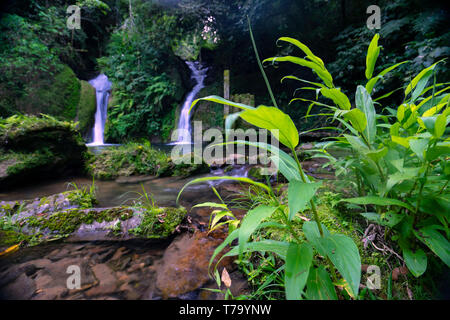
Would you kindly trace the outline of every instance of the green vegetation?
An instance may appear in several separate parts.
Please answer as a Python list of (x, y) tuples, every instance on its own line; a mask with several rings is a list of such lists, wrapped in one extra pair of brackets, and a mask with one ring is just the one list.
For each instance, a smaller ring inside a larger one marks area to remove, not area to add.
[[(99, 179), (106, 180), (114, 179), (120, 176), (144, 175), (165, 176), (179, 176), (186, 177), (195, 174), (209, 172), (209, 167), (206, 163), (198, 164), (191, 164), (190, 161), (182, 161), (175, 163), (169, 158), (165, 152), (155, 149), (147, 140), (141, 140), (141, 143), (130, 143), (113, 148), (104, 150), (99, 154), (92, 154), (86, 165), (88, 173), (94, 177)], [(190, 153), (183, 157), (192, 157)]]
[[(334, 142), (325, 144), (322, 151), (335, 166), (355, 173), (359, 198), (340, 200), (361, 205), (364, 217), (385, 227), (385, 238), (390, 235), (392, 240), (397, 241), (402, 251), (404, 260), (410, 272), (418, 278), (427, 269), (427, 253), (423, 250), (431, 250), (449, 267), (448, 215), (444, 213), (449, 211), (447, 186), (449, 178), (446, 162), (450, 150), (445, 133), (448, 124), (449, 94), (443, 94), (449, 87), (445, 87), (445, 83), (437, 83), (435, 69), (439, 62), (421, 71), (404, 89), (405, 97), (398, 109), (387, 108), (388, 115), (378, 115), (370, 94), (380, 78), (404, 63), (398, 63), (374, 76), (375, 65), (380, 51), (377, 33), (368, 47), (366, 62), (366, 86), (358, 86), (355, 97), (355, 108), (342, 90), (334, 86), (333, 79), (322, 60), (305, 45), (296, 39), (285, 37), (278, 40), (294, 45), (305, 54), (305, 58), (290, 56), (269, 58), (262, 62), (289, 62), (311, 69), (321, 82), (311, 82), (292, 76), (285, 77), (312, 85), (312, 90), (333, 102), (334, 106), (317, 101), (294, 97), (292, 101), (310, 101), (308, 113), (315, 104), (330, 110), (326, 115), (341, 123), (345, 129), (337, 128), (341, 134)], [(282, 261), (279, 269), (275, 270), (275, 265), (272, 260), (270, 282), (278, 281), (276, 287), (283, 287), (286, 299), (338, 299), (335, 287), (341, 288), (340, 297), (358, 299), (361, 276), (361, 260), (357, 237), (351, 237), (352, 229), (347, 227), (345, 234), (339, 233), (344, 228), (330, 229), (327, 220), (335, 227), (337, 215), (327, 206), (317, 206), (314, 196), (323, 183), (305, 174), (300, 163), (295, 149), (299, 142), (299, 134), (291, 118), (276, 107), (260, 106), (256, 108), (232, 102), (217, 96), (211, 96), (194, 101), (191, 108), (203, 100), (229, 105), (243, 110), (237, 115), (252, 125), (274, 132), (280, 142), (292, 152), (293, 157), (272, 145), (259, 142), (235, 141), (230, 143), (257, 146), (272, 152), (271, 159), (278, 161), (279, 172), (288, 180), (287, 197), (276, 196), (270, 185), (265, 185), (246, 178), (217, 177), (196, 179), (188, 183), (180, 192), (179, 197), (187, 185), (221, 178), (248, 183), (259, 188), (265, 195), (247, 213), (237, 228), (229, 228), (229, 236), (216, 250), (210, 262), (228, 245), (237, 238), (238, 242), (225, 256), (239, 255), (239, 261), (243, 261), (245, 252), (273, 253)], [(339, 159), (333, 157), (325, 150), (329, 145), (348, 148), (350, 156)], [(267, 229), (280, 229), (284, 238), (272, 240)], [(298, 213), (310, 212), (313, 219), (298, 219)], [(284, 278), (280, 278), (278, 273), (284, 269)], [(432, 78), (434, 84), (426, 86)], [(268, 261), (263, 255), (263, 265)], [(388, 298), (393, 295), (389, 288)], [(272, 94), (273, 105), (277, 105)], [(217, 206), (227, 206), (223, 203)]]
[(84, 81), (80, 81), (81, 84), (80, 99), (78, 103), (78, 109), (77, 118), (79, 126), (79, 131), (85, 136), (92, 128), (94, 124), (95, 115), (96, 111), (96, 94), (95, 90), (88, 82)]
[(83, 167), (85, 147), (84, 142), (72, 122), (63, 122), (49, 116), (27, 116), (15, 115), (5, 119), (0, 119), (0, 180), (3, 187), (19, 183), (32, 177), (39, 178), (55, 176), (80, 171)]

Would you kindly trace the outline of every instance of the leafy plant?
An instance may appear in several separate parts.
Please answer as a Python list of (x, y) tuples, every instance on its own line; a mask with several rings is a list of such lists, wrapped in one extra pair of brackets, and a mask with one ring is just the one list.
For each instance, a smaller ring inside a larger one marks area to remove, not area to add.
[[(393, 232), (392, 238), (397, 241), (402, 251), (405, 262), (412, 274), (417, 277), (425, 272), (427, 264), (427, 248), (436, 254), (446, 265), (450, 267), (450, 249), (448, 224), (450, 203), (447, 187), (450, 176), (448, 161), (450, 146), (446, 132), (450, 114), (449, 101), (450, 94), (444, 93), (450, 88), (447, 83), (436, 83), (436, 70), (442, 60), (435, 63), (419, 72), (404, 88), (404, 101), (395, 109), (386, 106), (386, 114), (378, 113), (375, 107), (378, 102), (393, 93), (388, 93), (373, 100), (370, 93), (382, 77), (405, 62), (397, 63), (374, 75), (376, 63), (380, 50), (378, 33), (373, 38), (368, 48), (365, 73), (367, 81), (365, 86), (360, 85), (356, 88), (354, 107), (345, 93), (334, 86), (333, 80), (321, 61), (315, 58), (304, 45), (293, 39), (279, 38), (298, 47), (307, 55), (305, 59), (294, 57), (277, 57), (264, 60), (274, 62), (291, 62), (311, 69), (324, 83), (310, 83), (323, 97), (332, 101), (334, 106), (311, 100), (311, 106), (319, 105), (328, 109), (331, 120), (339, 122), (343, 128), (335, 128), (342, 134), (322, 148), (322, 154), (331, 161), (340, 172), (354, 172), (360, 197), (342, 200), (351, 203), (361, 205), (369, 209), (361, 214), (369, 220), (390, 228)], [(326, 149), (337, 146), (349, 149), (348, 156), (338, 160), (329, 154)]]
[[(332, 234), (320, 221), (313, 197), (320, 186), (314, 179), (306, 175), (302, 168), (295, 149), (299, 143), (299, 133), (291, 118), (278, 108), (262, 105), (256, 108), (243, 104), (233, 102), (217, 96), (211, 96), (194, 100), (191, 109), (200, 101), (204, 100), (232, 106), (243, 110), (238, 114), (242, 119), (259, 128), (269, 130), (285, 146), (293, 153), (293, 157), (273, 145), (260, 142), (235, 141), (230, 143), (252, 145), (270, 151), (272, 161), (276, 162), (281, 173), (288, 181), (288, 205), (280, 201), (275, 205), (260, 205), (248, 211), (239, 228), (235, 229), (215, 251), (210, 260), (210, 264), (222, 250), (234, 240), (238, 239), (238, 244), (222, 257), (238, 255), (240, 260), (245, 252), (272, 252), (279, 256), (284, 262), (285, 273), (284, 280), (286, 299), (337, 299), (335, 285), (343, 286), (350, 296), (356, 299), (358, 295), (361, 272), (361, 263), (358, 250), (352, 239), (343, 234)], [(285, 41), (292, 42), (301, 48), (307, 55), (308, 60), (299, 58), (287, 57), (283, 61), (295, 61), (302, 65), (310, 66), (328, 85), (332, 86), (332, 80), (321, 59), (315, 56), (307, 47), (295, 40), (283, 37)], [(292, 236), (295, 241), (249, 240), (254, 232), (269, 227), (286, 229)], [(223, 177), (212, 177), (193, 180), (184, 186), (178, 197), (188, 185), (213, 180), (223, 179), (239, 181), (257, 186), (269, 193), (274, 193), (270, 185), (259, 183), (247, 178)], [(303, 235), (294, 230), (292, 223), (297, 213), (310, 208), (314, 216), (314, 221), (308, 221), (303, 224)], [(276, 212), (282, 215), (283, 223), (275, 223), (270, 219)], [(342, 279), (338, 279), (337, 269)]]

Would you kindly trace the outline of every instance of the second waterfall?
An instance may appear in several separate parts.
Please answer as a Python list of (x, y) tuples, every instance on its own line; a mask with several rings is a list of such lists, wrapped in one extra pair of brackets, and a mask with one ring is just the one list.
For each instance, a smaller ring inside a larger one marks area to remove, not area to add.
[(195, 62), (187, 61), (186, 63), (191, 71), (192, 73), (191, 77), (195, 80), (195, 85), (191, 91), (187, 96), (182, 107), (178, 124), (178, 138), (175, 144), (191, 144), (191, 134), (190, 117), (189, 110), (192, 103), (202, 88), (204, 88), (204, 81), (207, 75), (207, 68), (203, 66), (200, 62)]

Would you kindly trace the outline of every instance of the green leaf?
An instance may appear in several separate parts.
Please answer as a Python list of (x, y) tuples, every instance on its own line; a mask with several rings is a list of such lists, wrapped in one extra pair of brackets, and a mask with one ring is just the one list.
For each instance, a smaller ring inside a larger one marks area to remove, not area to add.
[(336, 88), (329, 89), (325, 88), (323, 88), (319, 91), (323, 94), (322, 95), (332, 100), (339, 107), (344, 110), (350, 110), (351, 108), (351, 104), (347, 96), (338, 89)]
[(276, 41), (283, 41), (288, 42), (296, 46), (305, 53), (308, 58), (312, 61), (319, 65), (320, 67), (325, 68), (323, 61), (318, 57), (314, 55), (310, 49), (305, 45), (299, 41), (295, 39), (288, 37), (281, 37)]
[(449, 268), (450, 266), (450, 242), (437, 230), (436, 226), (430, 225), (432, 226), (422, 227), (419, 231), (413, 230), (416, 237), (431, 249)]
[[(272, 252), (278, 255), (281, 259), (286, 260), (287, 253), (289, 245), (289, 243), (280, 241), (270, 240), (263, 240), (259, 241), (248, 242), (243, 252)], [(221, 258), (224, 258), (230, 256), (235, 256), (239, 254), (239, 246), (234, 247)]]
[(365, 129), (367, 125), (366, 115), (359, 109), (355, 108), (351, 110), (344, 113), (344, 118), (347, 120), (351, 121), (352, 126), (360, 133), (364, 132)]
[(367, 219), (381, 225), (390, 227), (391, 228), (398, 224), (403, 219), (403, 215), (395, 212), (394, 211), (390, 211), (386, 213), (385, 212), (384, 216), (374, 212), (369, 212), (361, 213), (361, 215), (365, 217)]
[(420, 276), (426, 271), (427, 265), (427, 257), (424, 251), (420, 249), (419, 249), (415, 252), (405, 248), (404, 250), (403, 248), (403, 256), (406, 264), (409, 270), (415, 277), (419, 277)]
[(225, 126), (226, 140), (228, 140), (229, 130), (231, 130), (234, 124), (240, 116), (241, 112), (237, 112), (235, 113), (229, 114), (225, 119)]
[(368, 205), (370, 204), (383, 206), (394, 205), (403, 207), (411, 211), (414, 211), (414, 208), (410, 205), (397, 199), (395, 199), (373, 196), (366, 196), (364, 197), (360, 197), (344, 199), (340, 200), (340, 202), (346, 202), (363, 205)]
[[(429, 67), (423, 70), (414, 78), (413, 79), (410, 84), (406, 87), (405, 92), (405, 96), (407, 96), (417, 85), (422, 78), (427, 77), (430, 75), (430, 71), (434, 70), (434, 69), (438, 63), (442, 62), (442, 60), (435, 63)], [(426, 81), (424, 85), (425, 87), (426, 83)]]
[(367, 126), (365, 127), (364, 134), (371, 145), (374, 141), (376, 136), (377, 127), (376, 129), (376, 113), (374, 105), (371, 96), (363, 86), (359, 85), (357, 89), (355, 97), (355, 101), (357, 108), (363, 112), (365, 116), (367, 122)]
[(341, 234), (332, 234), (319, 240), (326, 251), (327, 255), (348, 284), (350, 290), (349, 294), (354, 298), (358, 296), (359, 287), (361, 276), (361, 262), (359, 252), (357, 247), (353, 240), (349, 237)]
[(236, 177), (225, 176), (222, 176), (218, 177), (212, 177), (198, 178), (190, 181), (186, 184), (183, 187), (180, 191), (175, 202), (178, 203), (180, 197), (183, 191), (189, 186), (193, 184), (200, 183), (202, 183), (210, 181), (225, 180), (229, 180), (247, 183), (260, 187), (269, 192), (270, 192), (270, 188), (264, 184), (262, 183), (256, 182), (248, 178)]
[(211, 207), (227, 209), (227, 206), (225, 204), (221, 204), (212, 202), (206, 202), (204, 203), (198, 204), (192, 207), (192, 208), (203, 207)]
[(326, 270), (324, 266), (319, 266), (319, 268), (311, 268), (307, 282), (306, 297), (310, 300), (337, 300), (337, 296), (332, 282), (329, 275)]
[(239, 255), (242, 255), (246, 246), (248, 240), (251, 235), (257, 228), (260, 223), (265, 219), (269, 217), (274, 213), (278, 208), (262, 205), (248, 211), (246, 215), (242, 221), (241, 226), (239, 229)]
[(366, 67), (365, 74), (367, 79), (373, 78), (372, 77), (372, 76), (376, 62), (377, 59), (381, 48), (378, 44), (379, 35), (377, 32), (373, 38), (368, 48), (368, 50), (366, 58)]
[(424, 159), (424, 154), (429, 142), (429, 139), (412, 139), (409, 141), (409, 145), (411, 149), (419, 158), (422, 162)]
[(281, 79), (281, 83), (286, 79), (296, 80), (297, 81), (306, 83), (314, 85), (321, 88), (327, 88), (323, 84), (302, 79), (299, 78), (291, 75), (287, 76), (286, 76)]
[(269, 130), (283, 144), (291, 149), (295, 148), (299, 142), (299, 134), (291, 118), (279, 109), (274, 107), (260, 106), (257, 109), (247, 110), (241, 113), (240, 117), (251, 124), (255, 125), (255, 126)]
[(396, 68), (401, 65), (411, 61), (403, 61), (405, 62), (401, 62), (387, 68), (381, 72), (375, 77), (369, 80), (365, 87), (367, 91), (369, 94), (373, 92), (372, 91), (375, 85), (378, 81), (379, 80), (383, 78), (383, 76)]
[[(319, 231), (317, 224), (315, 221), (306, 221), (303, 225), (303, 230), (304, 234), (307, 239), (314, 247), (319, 253), (320, 255), (325, 256), (327, 252), (325, 247), (323, 245), (320, 240), (322, 238)], [(330, 234), (328, 230), (325, 225), (321, 224), (322, 229), (324, 234), (324, 237), (328, 237)]]
[(316, 62), (308, 61), (304, 59), (296, 57), (290, 56), (287, 56), (283, 57), (277, 57), (269, 58), (264, 60), (263, 63), (268, 62), (289, 62), (303, 66), (312, 69), (324, 82), (327, 87), (332, 88), (333, 86), (333, 80), (331, 74), (324, 68), (318, 65)]
[(292, 220), (297, 212), (302, 211), (306, 208), (309, 202), (315, 194), (317, 190), (321, 185), (321, 182), (317, 183), (306, 183), (297, 180), (293, 180), (289, 182), (288, 191), (289, 216), (289, 220)]
[(189, 108), (189, 113), (196, 104), (200, 101), (209, 101), (221, 104), (232, 106), (241, 109), (246, 110), (250, 110), (255, 109), (254, 107), (247, 105), (230, 101), (219, 96), (212, 95), (202, 98), (196, 99), (191, 105), (190, 110)]
[(301, 300), (302, 293), (307, 281), (313, 257), (313, 251), (311, 246), (307, 243), (300, 245), (296, 243), (291, 243), (289, 246), (286, 257), (285, 274), (285, 284), (286, 300)]

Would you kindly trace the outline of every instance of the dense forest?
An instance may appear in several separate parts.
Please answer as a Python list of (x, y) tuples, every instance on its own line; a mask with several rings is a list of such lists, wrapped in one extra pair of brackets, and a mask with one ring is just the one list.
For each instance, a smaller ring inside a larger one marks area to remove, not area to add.
[[(11, 274), (30, 261), (26, 276), (0, 278), (0, 299), (89, 299), (94, 298), (143, 299), (164, 298), (190, 299), (331, 300), (448, 299), (450, 255), (449, 229), (450, 197), (449, 135), (450, 107), (448, 58), (450, 54), (449, 10), (438, 0), (357, 1), (353, 0), (78, 0), (5, 0), (0, 5), (0, 275)], [(209, 136), (224, 131), (224, 139), (215, 137), (215, 153), (189, 149), (195, 135)], [(248, 137), (227, 140), (231, 130), (268, 130), (272, 141), (254, 141)], [(66, 286), (65, 264), (82, 265), (82, 281), (76, 292)], [(173, 151), (182, 145), (183, 153), (176, 159)], [(177, 129), (187, 129), (187, 135), (174, 135)], [(84, 254), (91, 262), (77, 262)], [(47, 253), (38, 261), (40, 247)], [(270, 156), (262, 163), (261, 151)], [(195, 131), (194, 123), (201, 123), (200, 132)], [(252, 159), (251, 148), (260, 152)], [(224, 155), (232, 144), (237, 148)], [(104, 240), (114, 240), (107, 244), (96, 244)]]

